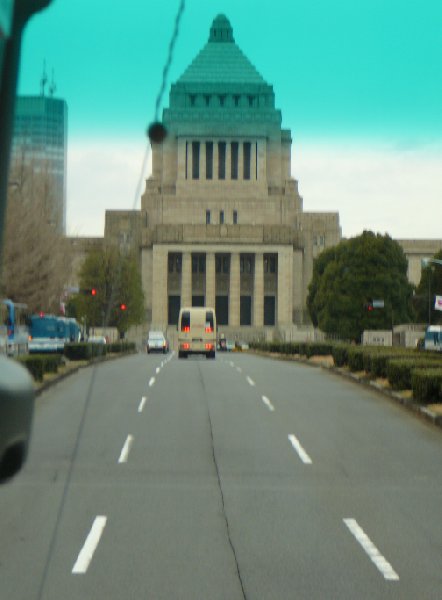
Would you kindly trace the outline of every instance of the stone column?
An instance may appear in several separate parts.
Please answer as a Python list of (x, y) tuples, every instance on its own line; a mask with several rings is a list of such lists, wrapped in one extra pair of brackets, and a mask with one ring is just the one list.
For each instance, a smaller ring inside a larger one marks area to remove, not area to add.
[(226, 141), (226, 156), (225, 175), (226, 175), (225, 179), (227, 180), (231, 180), (231, 143), (230, 141)]
[(168, 314), (168, 292), (167, 288), (168, 270), (168, 253), (167, 248), (160, 245), (154, 245), (153, 250), (153, 271), (152, 286), (154, 291), (152, 295), (152, 327), (163, 330), (167, 328)]
[(211, 307), (215, 308), (215, 253), (211, 252), (206, 253), (206, 271), (205, 294), (205, 304), (207, 307)]
[(185, 163), (186, 145), (186, 141), (182, 138), (178, 138), (177, 143), (177, 180), (184, 180), (186, 175), (185, 170)]
[(200, 161), (199, 176), (200, 180), (206, 180), (206, 143), (203, 139), (200, 143)]
[(292, 325), (292, 320), (293, 296), (292, 297), (293, 283), (293, 251), (291, 247), (289, 247), (278, 251), (278, 264), (277, 287), (277, 326)]
[(182, 252), (182, 262), (181, 285), (181, 307), (188, 307), (192, 305), (192, 269), (191, 252)]
[(238, 180), (241, 181), (244, 179), (244, 152), (243, 141), (239, 141), (238, 144)]
[(253, 325), (256, 327), (262, 327), (264, 323), (264, 276), (263, 253), (255, 253), (254, 276), (254, 284), (253, 307)]
[(229, 294), (229, 326), (239, 326), (240, 322), (240, 254), (236, 252), (230, 254), (230, 271)]

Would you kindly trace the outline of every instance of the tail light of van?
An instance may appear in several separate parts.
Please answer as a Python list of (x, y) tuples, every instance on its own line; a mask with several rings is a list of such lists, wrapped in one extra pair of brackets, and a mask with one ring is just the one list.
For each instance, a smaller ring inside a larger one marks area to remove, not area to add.
[(188, 343), (183, 343), (182, 345), (182, 349), (185, 350), (189, 350), (190, 348), (190, 344)]
[(181, 331), (186, 333), (190, 332), (190, 326), (186, 326), (182, 327)]
[(205, 328), (205, 332), (208, 333), (213, 333), (213, 328), (209, 326)]
[(210, 343), (206, 343), (205, 345), (205, 349), (208, 350), (212, 350), (213, 348), (213, 344)]

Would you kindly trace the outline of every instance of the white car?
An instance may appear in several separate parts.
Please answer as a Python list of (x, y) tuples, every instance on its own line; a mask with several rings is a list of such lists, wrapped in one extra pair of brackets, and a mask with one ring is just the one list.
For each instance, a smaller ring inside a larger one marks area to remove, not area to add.
[(105, 337), (103, 336), (92, 336), (88, 338), (88, 342), (90, 343), (97, 344), (101, 344), (103, 345), (107, 343), (107, 341)]
[(165, 354), (168, 350), (168, 343), (164, 335), (161, 331), (151, 331), (149, 333), (146, 345), (147, 347), (147, 353), (156, 352), (161, 352)]

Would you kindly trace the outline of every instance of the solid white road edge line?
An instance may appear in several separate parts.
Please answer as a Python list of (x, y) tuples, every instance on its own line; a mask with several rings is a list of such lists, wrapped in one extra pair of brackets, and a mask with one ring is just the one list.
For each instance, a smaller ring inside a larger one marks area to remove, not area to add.
[(141, 413), (143, 410), (147, 400), (147, 397), (143, 396), (140, 403), (138, 408), (138, 412)]
[(128, 435), (121, 451), (118, 463), (126, 463), (128, 459), (129, 452), (132, 444), (134, 440), (134, 438), (132, 435)]
[(84, 574), (87, 570), (97, 547), (107, 521), (107, 516), (97, 516), (94, 521), (91, 529), (82, 548), (72, 569), (72, 574)]
[(398, 581), (399, 577), (389, 562), (381, 555), (379, 551), (359, 525), (355, 519), (349, 518), (345, 518), (343, 521), (352, 534), (381, 573), (385, 579), (393, 581)]
[(247, 375), (246, 379), (249, 384), (249, 385), (254, 386), (255, 386), (255, 382), (248, 376)]
[(297, 453), (299, 457), (304, 464), (312, 464), (312, 460), (311, 459), (307, 453), (301, 445), (298, 439), (292, 434), (291, 433), (288, 437), (288, 438), (292, 445), (294, 449)]
[(154, 385), (155, 381), (155, 377), (151, 377), (149, 381), (149, 387), (152, 387)]
[(273, 405), (270, 401), (266, 396), (262, 396), (262, 400), (263, 402), (267, 407), (270, 411), (274, 411), (275, 409)]

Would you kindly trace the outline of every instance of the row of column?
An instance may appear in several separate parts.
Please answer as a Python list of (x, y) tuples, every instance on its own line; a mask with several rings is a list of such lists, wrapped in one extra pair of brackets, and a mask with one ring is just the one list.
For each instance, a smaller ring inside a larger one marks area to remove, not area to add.
[[(257, 180), (257, 142), (250, 142), (250, 164), (249, 166), (250, 180)], [(198, 179), (202, 180), (206, 180), (206, 141), (200, 141), (199, 158), (199, 175)], [(244, 141), (232, 140), (238, 144), (238, 162), (237, 171), (238, 173), (237, 180), (244, 180)], [(213, 149), (212, 180), (218, 180), (219, 160), (219, 141), (213, 140)], [(231, 180), (231, 147), (232, 141), (225, 142), (225, 180)], [(192, 179), (193, 167), (193, 162), (192, 141), (187, 142), (186, 153), (187, 151), (187, 168), (186, 179)]]
[[(289, 248), (277, 252), (278, 256), (277, 291), (277, 325), (286, 325), (292, 323), (293, 289), (293, 251)], [(168, 251), (160, 246), (154, 246), (153, 263), (152, 312), (152, 323), (167, 323), (168, 292), (167, 288), (168, 270)], [(229, 326), (240, 326), (240, 297), (241, 293), (240, 278), (240, 252), (231, 252), (230, 257), (229, 309)], [(254, 276), (252, 324), (257, 327), (263, 326), (264, 318), (264, 274), (263, 253), (259, 252), (254, 254), (255, 261)], [(181, 306), (192, 306), (192, 251), (182, 252), (181, 293)], [(206, 252), (206, 261), (205, 302), (206, 306), (215, 307), (216, 286), (215, 257), (215, 252)]]

